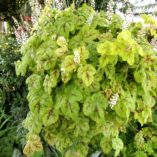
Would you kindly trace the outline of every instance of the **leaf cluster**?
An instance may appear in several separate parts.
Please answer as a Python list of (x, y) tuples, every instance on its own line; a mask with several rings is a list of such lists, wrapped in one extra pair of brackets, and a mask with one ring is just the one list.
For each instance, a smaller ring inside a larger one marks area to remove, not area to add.
[(114, 15), (110, 21), (104, 12), (95, 12), (90, 6), (84, 5), (77, 9), (72, 6), (62, 11), (55, 10), (50, 7), (46, 6), (38, 22), (35, 26), (32, 35), (26, 43), (21, 47), (22, 59), (16, 62), (16, 74), (25, 76), (28, 71), (32, 74), (26, 80), (29, 92), (27, 96), (30, 110), (24, 122), (24, 126), (28, 129), (28, 141), (24, 151), (27, 156), (31, 156), (35, 152), (43, 149), (41, 144), (40, 135), (51, 145), (57, 148), (66, 157), (84, 157), (88, 156), (96, 150), (101, 150), (106, 154), (117, 157), (124, 148), (124, 142), (120, 136), (121, 133), (126, 133), (128, 124), (133, 121), (137, 122), (142, 126), (148, 123), (152, 123), (152, 110), (156, 103), (157, 87), (157, 62), (156, 53), (145, 36), (141, 39), (137, 33), (145, 26), (138, 23), (132, 24), (127, 30), (122, 30), (122, 20), (118, 15)]

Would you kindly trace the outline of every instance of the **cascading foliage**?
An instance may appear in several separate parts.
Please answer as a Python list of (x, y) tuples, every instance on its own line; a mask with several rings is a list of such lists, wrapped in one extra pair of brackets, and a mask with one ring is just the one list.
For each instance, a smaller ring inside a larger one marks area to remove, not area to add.
[[(101, 150), (105, 154), (114, 154), (113, 156), (119, 155), (124, 146), (123, 140), (120, 138), (120, 134), (125, 133), (129, 122), (136, 121), (143, 125), (152, 122), (152, 109), (155, 105), (155, 98), (157, 94), (157, 55), (150, 43), (147, 37), (148, 33), (153, 39), (156, 35), (155, 30), (156, 22), (149, 20), (147, 16), (144, 17), (145, 22), (150, 24), (146, 29), (142, 23), (137, 23), (131, 24), (129, 28), (124, 30), (122, 28), (122, 19), (117, 15), (113, 15), (109, 21), (104, 12), (95, 12), (91, 7), (84, 5), (80, 8), (76, 10), (73, 6), (62, 11), (55, 10), (48, 6), (46, 6), (38, 22), (34, 28), (32, 35), (26, 43), (21, 48), (22, 57), (21, 61), (16, 62), (16, 69), (17, 75), (26, 75), (27, 71), (32, 74), (26, 80), (29, 92), (27, 96), (30, 110), (24, 122), (24, 126), (28, 129), (28, 141), (24, 149), (24, 153), (28, 156), (32, 156), (34, 152), (42, 150), (43, 148), (40, 136), (51, 145), (56, 147), (66, 157), (85, 157), (97, 150)], [(145, 29), (146, 35), (140, 36), (139, 33)]]

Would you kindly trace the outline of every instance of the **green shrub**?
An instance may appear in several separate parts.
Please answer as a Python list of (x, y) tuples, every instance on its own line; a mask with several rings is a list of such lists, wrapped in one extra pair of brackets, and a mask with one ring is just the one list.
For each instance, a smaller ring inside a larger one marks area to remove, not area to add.
[[(46, 140), (51, 145), (57, 148), (66, 157), (85, 157), (98, 150), (102, 150), (104, 154), (112, 156), (118, 156), (120, 152), (124, 152), (126, 146), (125, 135), (127, 139), (128, 124), (132, 123), (141, 126), (152, 122), (152, 110), (155, 105), (155, 100), (157, 89), (157, 60), (156, 53), (148, 40), (147, 35), (140, 36), (141, 31), (147, 32), (153, 39), (156, 34), (155, 28), (156, 23), (153, 19), (148, 21), (149, 17), (144, 17), (146, 23), (150, 23), (150, 27), (145, 27), (140, 23), (131, 24), (128, 29), (122, 29), (122, 19), (117, 15), (113, 15), (110, 21), (103, 12), (96, 13), (91, 7), (84, 5), (76, 10), (72, 6), (62, 11), (53, 10), (47, 6), (43, 11), (38, 23), (34, 28), (32, 36), (29, 39), (21, 48), (22, 57), (21, 61), (16, 62), (16, 71), (18, 75), (25, 75), (28, 70), (31, 74), (27, 79), (27, 83), (29, 92), (27, 96), (30, 110), (24, 122), (24, 126), (28, 129), (28, 141), (23, 152), (29, 157), (35, 152), (42, 150), (42, 145), (40, 136)], [(141, 152), (137, 152), (137, 155)]]
[(11, 157), (13, 153), (14, 148), (16, 148), (22, 150), (24, 143), (25, 134), (22, 128), (21, 122), (25, 117), (28, 111), (26, 104), (26, 94), (25, 81), (23, 77), (18, 77), (16, 76), (14, 63), (16, 61), (20, 58), (20, 54), (18, 50), (19, 48), (16, 42), (13, 37), (2, 34), (1, 33), (0, 46), (0, 157)]

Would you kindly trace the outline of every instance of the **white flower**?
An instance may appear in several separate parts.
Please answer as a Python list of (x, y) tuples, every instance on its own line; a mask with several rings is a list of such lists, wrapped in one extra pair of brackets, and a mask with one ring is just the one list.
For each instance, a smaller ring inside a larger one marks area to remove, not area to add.
[(116, 93), (112, 95), (109, 102), (111, 109), (116, 105), (119, 97), (118, 93)]
[(61, 36), (57, 39), (65, 43), (66, 41), (67, 40), (63, 37), (65, 36)]
[(22, 30), (21, 33), (22, 44), (24, 44), (27, 40), (29, 37), (28, 33), (26, 31)]
[(80, 62), (80, 52), (78, 50), (74, 50), (74, 62), (75, 64), (79, 64)]
[(20, 25), (16, 18), (12, 16), (12, 18), (14, 22), (14, 23), (17, 28), (21, 26)]
[(92, 15), (91, 13), (86, 22), (88, 25), (91, 25), (94, 17), (93, 13)]
[(107, 12), (106, 13), (108, 17), (108, 19), (111, 19), (114, 13), (114, 8), (113, 10), (114, 6), (114, 2), (115, 1), (111, 0), (108, 2), (107, 8)]
[(29, 1), (32, 11), (33, 11), (32, 14), (32, 21), (33, 25), (37, 22), (41, 12), (42, 8), (39, 2), (37, 1), (39, 0), (31, 0)]
[(60, 70), (61, 70), (61, 72), (65, 73), (65, 69), (63, 65)]
[(57, 0), (54, 0), (55, 6), (56, 9), (61, 10), (65, 7), (64, 6), (63, 1), (59, 0), (61, 1)]
[(95, 10), (95, 0), (90, 0), (90, 4)]
[(20, 44), (22, 43), (20, 34), (19, 33), (16, 29), (15, 31), (15, 34), (17, 43)]
[(122, 25), (122, 28), (123, 30), (128, 28), (128, 24), (129, 25), (127, 21), (125, 20)]
[(58, 36), (57, 43), (58, 45), (62, 47), (65, 46), (67, 46), (67, 42), (65, 38), (63, 37), (65, 36), (60, 36), (59, 38)]
[(99, 157), (100, 156), (102, 152), (101, 151), (97, 151), (90, 156), (91, 157)]
[(124, 16), (125, 19), (122, 26), (122, 30), (123, 29), (129, 28), (127, 27), (129, 26), (132, 21), (133, 23), (134, 16), (133, 12), (131, 8), (127, 8), (129, 9), (127, 10), (125, 15)]
[(75, 6), (78, 6), (80, 2), (80, 0), (76, 0), (75, 4), (77, 5)]
[(16, 30), (15, 28), (15, 33), (16, 39), (18, 44), (24, 44), (27, 40), (29, 38), (29, 34), (26, 32), (28, 31), (26, 31), (21, 28), (22, 29), (17, 30), (19, 29)]

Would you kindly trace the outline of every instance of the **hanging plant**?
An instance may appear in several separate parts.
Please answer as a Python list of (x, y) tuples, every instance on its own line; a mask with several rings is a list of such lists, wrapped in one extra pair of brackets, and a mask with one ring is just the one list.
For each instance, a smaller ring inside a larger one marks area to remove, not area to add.
[[(27, 96), (30, 110), (24, 122), (24, 127), (28, 129), (28, 141), (24, 149), (24, 153), (28, 156), (43, 149), (39, 134), (51, 145), (56, 147), (66, 157), (86, 157), (97, 150), (101, 150), (105, 154), (111, 154), (114, 156), (118, 156), (124, 147), (124, 143), (119, 135), (126, 132), (128, 124), (132, 121), (136, 121), (143, 125), (152, 122), (152, 109), (155, 104), (155, 98), (157, 94), (157, 58), (152, 46), (148, 41), (146, 36), (139, 36), (140, 31), (145, 29), (141, 23), (132, 24), (128, 29), (122, 30), (122, 19), (117, 15), (113, 15), (109, 20), (103, 11), (98, 13), (94, 11), (91, 7), (84, 5), (76, 10), (73, 5), (63, 11), (59, 11), (50, 7), (46, 6), (38, 22), (35, 26), (32, 35), (25, 44), (21, 47), (22, 59), (16, 63), (16, 69), (17, 75), (25, 75), (28, 71), (32, 74), (27, 78), (27, 83), (29, 92)], [(146, 30), (150, 30), (152, 28), (146, 28)]]

